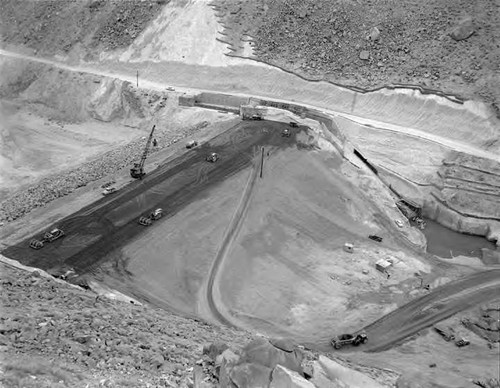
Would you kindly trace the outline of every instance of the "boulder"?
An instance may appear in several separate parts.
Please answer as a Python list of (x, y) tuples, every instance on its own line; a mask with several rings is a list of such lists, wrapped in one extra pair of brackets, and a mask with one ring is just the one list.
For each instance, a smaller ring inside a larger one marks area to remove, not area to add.
[(334, 361), (324, 356), (320, 356), (318, 361), (320, 365), (324, 370), (330, 379), (333, 381), (339, 380), (344, 383), (349, 387), (354, 388), (361, 388), (365, 387), (376, 388), (383, 388), (383, 386), (373, 379), (358, 371), (345, 367)]
[(369, 51), (366, 50), (362, 50), (359, 55), (359, 58), (362, 60), (369, 60), (370, 54), (369, 55)]
[(288, 370), (288, 369), (278, 364), (274, 369), (272, 373), (272, 379), (269, 388), (315, 388), (315, 385), (305, 379), (296, 372)]
[(370, 31), (369, 36), (368, 34), (368, 39), (372, 41), (376, 41), (378, 40), (380, 36), (380, 32), (378, 28), (377, 27), (373, 27)]
[[(242, 351), (241, 360), (243, 362), (254, 363), (273, 369), (278, 365), (281, 365), (293, 371), (297, 372), (303, 377), (303, 371), (301, 366), (303, 358), (302, 352), (296, 348), (292, 351), (285, 351), (272, 345), (269, 341), (263, 338), (258, 338), (249, 343)], [(283, 344), (279, 345), (290, 349), (290, 347)]]
[(203, 353), (204, 355), (208, 355), (212, 360), (215, 360), (218, 355), (222, 354), (225, 350), (229, 348), (229, 347), (226, 343), (219, 341), (206, 345), (205, 345), (203, 349)]
[(277, 348), (286, 352), (291, 352), (296, 348), (296, 344), (292, 341), (288, 339), (280, 338), (273, 338), (269, 339), (269, 341), (273, 346)]
[(450, 35), (454, 40), (458, 41), (463, 40), (468, 38), (475, 32), (475, 28), (471, 17), (466, 17), (459, 22), (450, 33)]
[(325, 371), (317, 361), (315, 361), (312, 366), (313, 370), (312, 377), (310, 380), (317, 388), (350, 388), (350, 386), (343, 382), (337, 379), (329, 377)]
[(271, 377), (272, 369), (264, 366), (253, 363), (243, 363), (233, 367), (229, 375), (232, 383), (233, 383), (239, 388), (268, 388)]

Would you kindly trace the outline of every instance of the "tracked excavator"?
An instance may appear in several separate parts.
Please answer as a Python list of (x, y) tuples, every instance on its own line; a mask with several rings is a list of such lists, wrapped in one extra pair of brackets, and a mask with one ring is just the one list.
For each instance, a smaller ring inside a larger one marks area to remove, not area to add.
[(134, 163), (134, 167), (130, 169), (130, 174), (132, 178), (138, 179), (142, 179), (146, 174), (144, 170), (144, 166), (150, 146), (152, 141), (155, 128), (155, 125), (153, 125), (151, 132), (148, 139), (143, 153), (141, 159), (139, 163)]

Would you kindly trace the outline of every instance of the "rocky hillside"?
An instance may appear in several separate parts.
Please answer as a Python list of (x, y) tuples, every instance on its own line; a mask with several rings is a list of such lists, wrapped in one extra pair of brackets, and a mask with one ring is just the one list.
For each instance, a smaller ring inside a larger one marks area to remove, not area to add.
[(252, 40), (255, 57), (260, 60), (274, 64), (312, 79), (324, 79), (343, 84), (370, 89), (393, 83), (415, 84), (456, 94), (466, 98), (480, 99), (492, 104), (500, 116), (500, 81), (496, 73), (500, 62), (500, 17), (497, 0), (487, 0), (478, 2), (463, 0), (416, 1), (406, 0), (374, 0), (363, 2), (348, 2), (324, 0), (305, 0), (251, 1), (216, 0), (212, 3), (225, 29), (223, 39), (232, 45), (236, 55), (243, 53), (241, 41)]
[(0, 261), (0, 278), (2, 315), (0, 319), (0, 349), (3, 356), (0, 369), (0, 387), (117, 387), (181, 387), (208, 388), (217, 386), (226, 387), (343, 387), (369, 386), (373, 388), (394, 386), (398, 374), (390, 371), (358, 367), (340, 359), (336, 361), (305, 349), (288, 340), (256, 338), (246, 332), (209, 324), (199, 320), (180, 317), (163, 310), (106, 298), (91, 291), (70, 285), (39, 270), (26, 268), (22, 270)]
[(68, 54), (74, 47), (89, 48), (88, 53), (90, 57), (102, 50), (120, 48), (131, 44), (146, 26), (170, 0), (125, 1), (109, 0), (92, 0), (82, 1), (78, 0), (44, 1), (28, 0), (23, 2), (21, 7), (18, 0), (3, 0), (0, 4), (1, 35), (4, 42), (25, 46), (35, 49), (40, 53), (61, 54)]

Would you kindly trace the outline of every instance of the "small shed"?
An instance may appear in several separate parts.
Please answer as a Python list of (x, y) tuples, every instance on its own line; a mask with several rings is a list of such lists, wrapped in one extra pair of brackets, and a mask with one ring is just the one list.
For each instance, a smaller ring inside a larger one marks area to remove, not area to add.
[(392, 266), (392, 263), (389, 261), (385, 259), (381, 259), (376, 262), (376, 269), (384, 273)]
[(352, 243), (345, 243), (343, 247), (344, 251), (349, 253), (353, 253), (354, 251), (354, 247)]

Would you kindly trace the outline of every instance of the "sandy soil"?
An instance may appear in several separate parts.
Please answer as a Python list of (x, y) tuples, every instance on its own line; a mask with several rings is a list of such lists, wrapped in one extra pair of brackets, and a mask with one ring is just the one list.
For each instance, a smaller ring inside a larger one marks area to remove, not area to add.
[(101, 60), (112, 60), (117, 58), (121, 61), (129, 63), (175, 61), (191, 64), (214, 66), (238, 65), (246, 62), (247, 60), (225, 56), (229, 52), (227, 45), (217, 40), (221, 35), (222, 27), (217, 20), (207, 1), (203, 0), (173, 0), (166, 5), (159, 16), (153, 20), (138, 38), (126, 50), (103, 54)]
[[(404, 251), (370, 242), (366, 236), (371, 233), (383, 234), (390, 246), (391, 237), (374, 216), (374, 206), (339, 171), (340, 157), (323, 151), (297, 151), (272, 152), (265, 162), (264, 179), (258, 181), (245, 221), (229, 255), (230, 259), (221, 276), (221, 293), (224, 304), (237, 319), (262, 331), (279, 332), (283, 330), (299, 335), (309, 335), (320, 332), (332, 333), (366, 322), (392, 308), (396, 298), (389, 297), (381, 305), (362, 301), (362, 294), (392, 286), (396, 294), (397, 285), (418, 271), (429, 272), (431, 267)], [(390, 280), (374, 269), (375, 260), (383, 257), (392, 257), (396, 263)], [(342, 248), (345, 242), (355, 243), (355, 254), (345, 253)], [(336, 320), (340, 313), (343, 317), (342, 321)]]
[(37, 180), (46, 175), (60, 172), (75, 166), (115, 147), (121, 146), (142, 135), (137, 129), (123, 126), (98, 122), (87, 122), (83, 124), (70, 124), (54, 121), (41, 116), (20, 105), (3, 100), (0, 104), (0, 160), (1, 164), (0, 187), (0, 199), (4, 198), (10, 193)]

